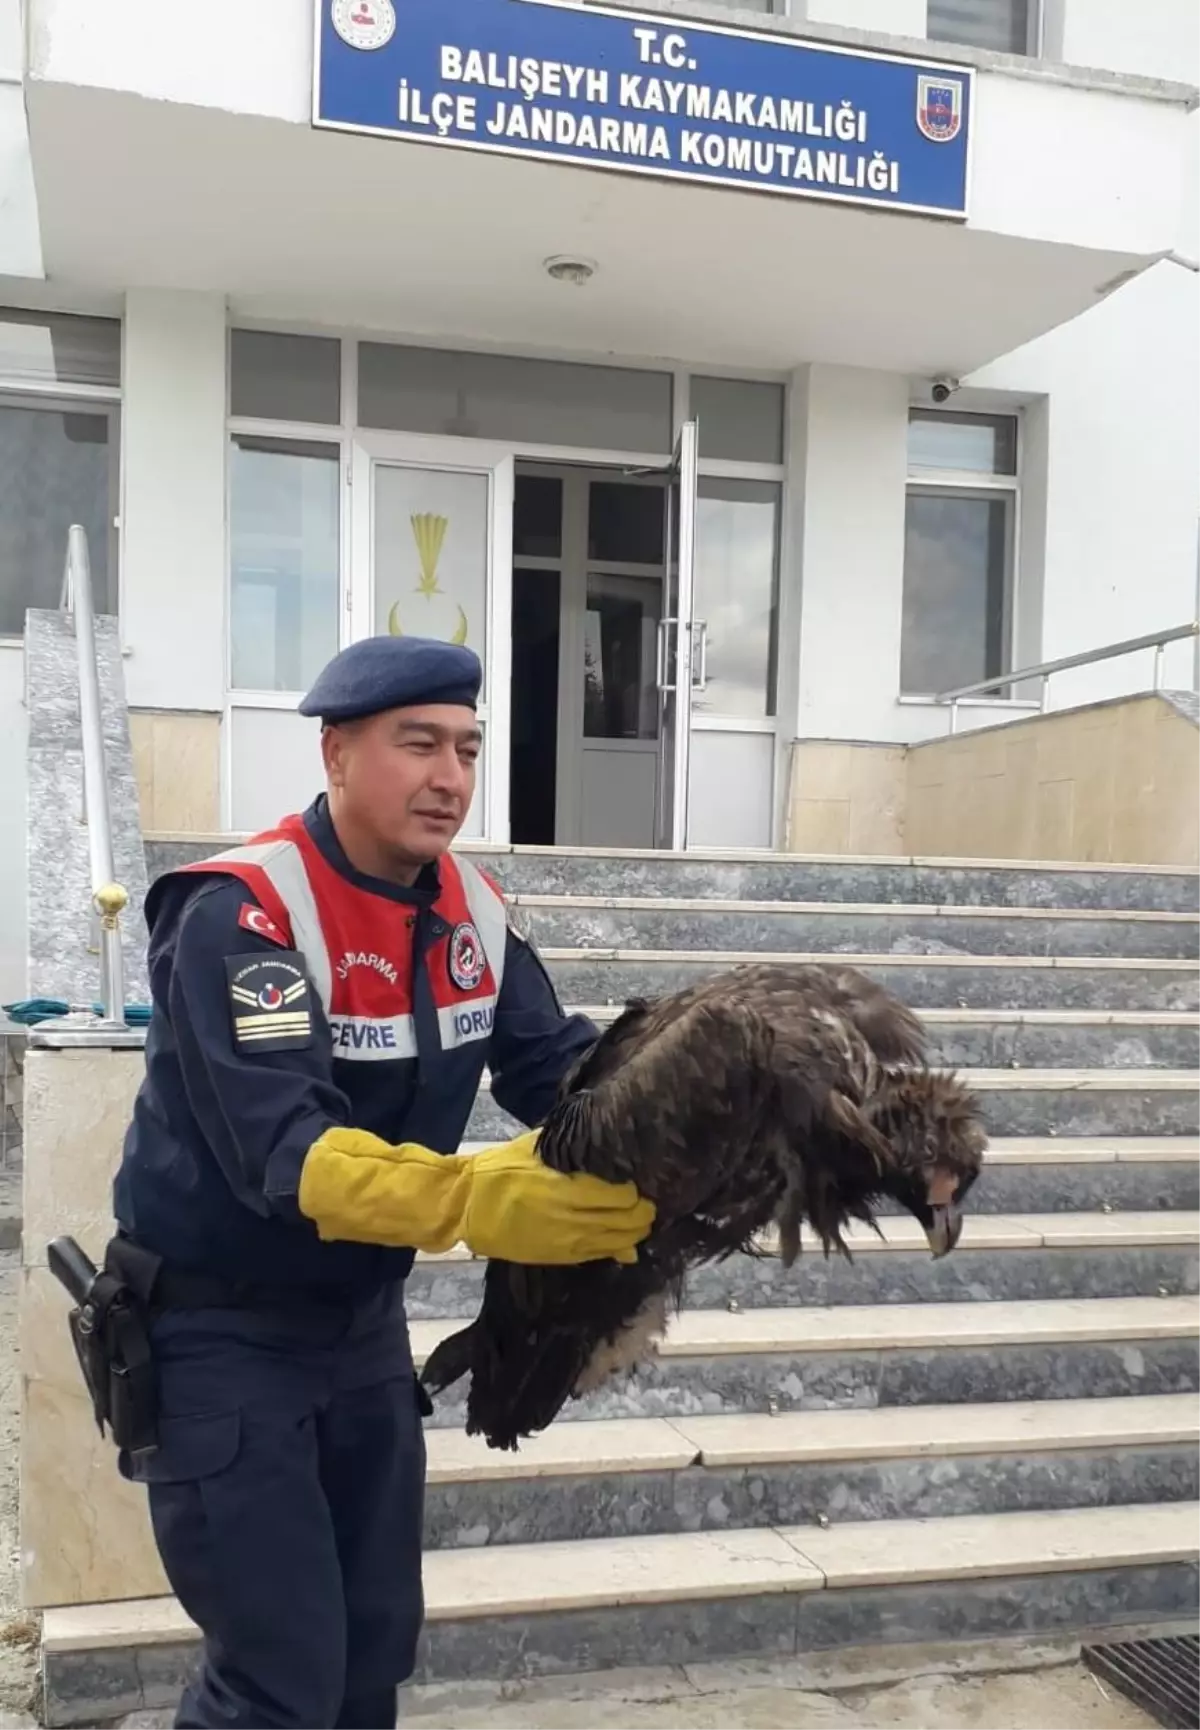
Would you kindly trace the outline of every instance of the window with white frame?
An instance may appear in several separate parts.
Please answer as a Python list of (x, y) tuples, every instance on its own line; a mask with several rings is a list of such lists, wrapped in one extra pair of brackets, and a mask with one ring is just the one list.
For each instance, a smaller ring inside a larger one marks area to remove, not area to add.
[(68, 529), (79, 523), (87, 533), (96, 611), (117, 612), (116, 522), (118, 491), (121, 326), (118, 321), (0, 308), (0, 637), (22, 637), (28, 608), (56, 608), (60, 602)]
[(906, 695), (930, 696), (1010, 671), (1013, 638), (1019, 423), (1015, 416), (912, 410), (909, 421), (901, 667), (901, 691)]
[(689, 415), (698, 420), (700, 468), (695, 539), (694, 609), (699, 646), (693, 713), (748, 722), (767, 721), (775, 715), (779, 570), (784, 444), (785, 391), (782, 384), (692, 375), (689, 381)]
[(931, 40), (1021, 55), (1038, 54), (1039, 0), (928, 0), (927, 36)]
[(305, 692), (339, 647), (341, 509), (340, 342), (334, 338), (235, 330), (230, 335), (229, 574), (229, 684), (235, 692), (292, 693)]

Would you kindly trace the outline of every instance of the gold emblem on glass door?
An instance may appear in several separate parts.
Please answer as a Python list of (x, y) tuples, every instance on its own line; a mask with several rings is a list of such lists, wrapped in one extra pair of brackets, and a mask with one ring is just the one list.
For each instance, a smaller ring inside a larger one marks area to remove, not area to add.
[(449, 527), (449, 517), (430, 513), (420, 513), (411, 515), (410, 521), (419, 562), (420, 578), (412, 600), (406, 604), (404, 623), (399, 600), (393, 604), (388, 614), (388, 632), (395, 637), (409, 633), (462, 645), (468, 637), (468, 620), (463, 608), (438, 586), (437, 568)]

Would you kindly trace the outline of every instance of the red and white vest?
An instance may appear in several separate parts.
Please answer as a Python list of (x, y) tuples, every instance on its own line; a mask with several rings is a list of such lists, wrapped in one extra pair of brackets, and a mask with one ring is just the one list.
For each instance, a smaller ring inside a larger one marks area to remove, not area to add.
[[(182, 869), (186, 872), (230, 874), (242, 880), (259, 905), (243, 907), (239, 921), (245, 929), (301, 953), (332, 1030), (335, 1061), (399, 1063), (418, 1056), (412, 973), (416, 906), (372, 893), (345, 878), (325, 858), (299, 815), (292, 815), (248, 843)], [(431, 910), (431, 935), (424, 955), (437, 1021), (438, 1043), (443, 1054), (489, 1039), (502, 984), (508, 921), (500, 889), (469, 861), (446, 854), (439, 863), (440, 892)]]

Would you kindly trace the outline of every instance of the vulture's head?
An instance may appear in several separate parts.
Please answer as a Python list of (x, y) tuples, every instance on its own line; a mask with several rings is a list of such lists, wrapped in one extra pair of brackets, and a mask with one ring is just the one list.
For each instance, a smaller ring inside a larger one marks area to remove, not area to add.
[(884, 1196), (897, 1203), (922, 1225), (934, 1257), (943, 1257), (955, 1248), (962, 1231), (964, 1202), (981, 1169), (987, 1140), (978, 1099), (952, 1074), (917, 1067), (884, 1070), (869, 1099), (855, 1112), (854, 1154), (829, 1174), (833, 1179), (825, 1207), (810, 1208), (810, 1216), (822, 1236), (820, 1213), (835, 1214), (839, 1207), (849, 1216), (873, 1220), (874, 1203)]
[(978, 1099), (952, 1075), (926, 1070), (911, 1070), (891, 1076), (880, 1103), (894, 1160), (887, 1191), (917, 1219), (925, 1231), (934, 1256), (949, 1254), (961, 1237), (964, 1201), (980, 1173), (987, 1141)]

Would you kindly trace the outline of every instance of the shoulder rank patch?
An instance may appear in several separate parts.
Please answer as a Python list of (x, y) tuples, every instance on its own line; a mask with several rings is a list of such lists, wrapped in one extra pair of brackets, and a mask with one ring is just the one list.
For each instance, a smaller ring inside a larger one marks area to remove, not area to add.
[(245, 954), (226, 958), (227, 979), (235, 1046), (247, 1052), (302, 1049), (312, 1044), (311, 990), (301, 954), (292, 950), (275, 955)]

